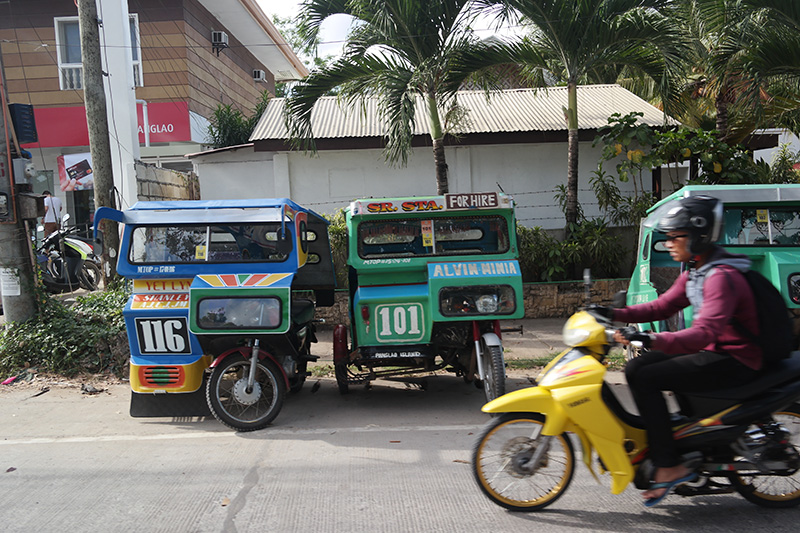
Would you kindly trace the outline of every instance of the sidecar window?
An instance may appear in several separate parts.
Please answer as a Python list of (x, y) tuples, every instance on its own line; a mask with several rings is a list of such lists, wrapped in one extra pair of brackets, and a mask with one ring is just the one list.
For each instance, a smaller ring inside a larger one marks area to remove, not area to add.
[(203, 262), (218, 263), (241, 262), (281, 262), (287, 260), (288, 252), (278, 250), (278, 239), (279, 223), (264, 224), (221, 225), (203, 226), (196, 225), (166, 226), (142, 226), (134, 228), (131, 237), (129, 259), (132, 264), (194, 263)]
[(201, 328), (211, 330), (262, 329), (277, 329), (281, 324), (281, 300), (275, 297), (259, 297), (253, 298), (242, 297), (238, 298), (204, 298), (198, 302), (198, 324)]
[(481, 254), (498, 254), (507, 252), (509, 248), (508, 229), (506, 220), (501, 216), (457, 217), (435, 218), (431, 220), (417, 219), (406, 219), (371, 221), (365, 221), (358, 225), (359, 247), (359, 256), (365, 259), (380, 257), (399, 257), (416, 255), (429, 256)]

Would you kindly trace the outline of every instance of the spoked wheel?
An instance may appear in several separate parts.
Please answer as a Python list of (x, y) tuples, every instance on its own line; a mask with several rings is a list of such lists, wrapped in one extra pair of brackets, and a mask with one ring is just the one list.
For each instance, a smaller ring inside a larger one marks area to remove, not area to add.
[(96, 263), (89, 261), (85, 261), (80, 274), (79, 283), (80, 287), (86, 290), (91, 291), (97, 290), (102, 274), (100, 267)]
[(338, 388), (341, 395), (349, 394), (348, 370), (346, 362), (342, 361), (334, 364), (335, 375)]
[(491, 346), (487, 345), (484, 339), (480, 339), (480, 344), (482, 355), (482, 362), (484, 378), (483, 383), (483, 387), (487, 402), (499, 397), (505, 394), (505, 369), (502, 346)]
[[(534, 511), (539, 510), (556, 501), (568, 487), (574, 472), (574, 452), (571, 442), (566, 434), (550, 437), (540, 435), (546, 417), (538, 413), (508, 413), (499, 417), (487, 426), (473, 450), (473, 473), (483, 493), (499, 505), (514, 511)], [(546, 446), (538, 461), (533, 465), (534, 455), (542, 446)]]
[(276, 417), (281, 410), (286, 392), (286, 384), (279, 368), (272, 361), (265, 359), (257, 363), (254, 386), (250, 391), (247, 386), (250, 361), (242, 355), (230, 355), (219, 366), (215, 367), (207, 383), (206, 396), (212, 414), (225, 425), (240, 431), (252, 431), (264, 428)]
[[(755, 475), (749, 476), (745, 474), (732, 475), (730, 479), (739, 494), (749, 501), (763, 507), (772, 508), (786, 508), (800, 505), (800, 469), (795, 468), (785, 473), (788, 475)], [(781, 411), (774, 413), (773, 419), (789, 432), (787, 446), (794, 447), (795, 450), (777, 451), (782, 457), (776, 457), (775, 460), (786, 459), (790, 454), (795, 456), (800, 448), (800, 405), (795, 404)]]

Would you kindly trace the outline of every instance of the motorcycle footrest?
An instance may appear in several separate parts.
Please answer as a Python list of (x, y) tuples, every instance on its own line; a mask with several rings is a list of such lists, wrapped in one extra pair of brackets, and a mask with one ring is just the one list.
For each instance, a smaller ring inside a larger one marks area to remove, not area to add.
[(730, 494), (736, 492), (736, 490), (733, 485), (726, 483), (719, 483), (708, 478), (703, 485), (697, 486), (686, 485), (686, 484), (677, 486), (674, 490), (675, 494), (688, 497), (702, 495), (713, 495)]

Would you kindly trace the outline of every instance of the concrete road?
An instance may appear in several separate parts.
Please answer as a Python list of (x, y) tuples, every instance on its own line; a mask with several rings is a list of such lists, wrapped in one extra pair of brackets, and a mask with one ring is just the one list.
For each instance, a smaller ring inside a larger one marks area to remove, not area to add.
[[(582, 462), (567, 493), (544, 512), (531, 514), (509, 513), (485, 498), (472, 478), (471, 448), (488, 417), (480, 412), (482, 392), (453, 376), (429, 377), (425, 389), (413, 384), (379, 382), (370, 389), (356, 387), (349, 396), (340, 397), (333, 379), (321, 379), (318, 391), (311, 394), (312, 379), (298, 395), (291, 396), (272, 427), (253, 433), (235, 433), (212, 419), (132, 419), (127, 415), (129, 390), (123, 383), (95, 396), (82, 395), (79, 388), (53, 387), (36, 397), (38, 386), (0, 389), (0, 530), (17, 532), (81, 531), (194, 532), (387, 532), (674, 531), (785, 531), (800, 520), (800, 510), (765, 511), (734, 495), (685, 499), (674, 495), (654, 510), (645, 510), (634, 488), (612, 497), (607, 476), (595, 482)], [(526, 386), (524, 375), (515, 376), (509, 388)]]

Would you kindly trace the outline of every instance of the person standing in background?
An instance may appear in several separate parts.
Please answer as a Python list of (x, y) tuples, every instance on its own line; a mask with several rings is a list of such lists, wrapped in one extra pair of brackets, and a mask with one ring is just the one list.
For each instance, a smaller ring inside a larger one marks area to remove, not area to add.
[(45, 210), (45, 214), (43, 218), (44, 232), (45, 237), (59, 229), (62, 207), (62, 203), (60, 199), (52, 196), (50, 191), (46, 190), (42, 193), (45, 197), (44, 202)]

